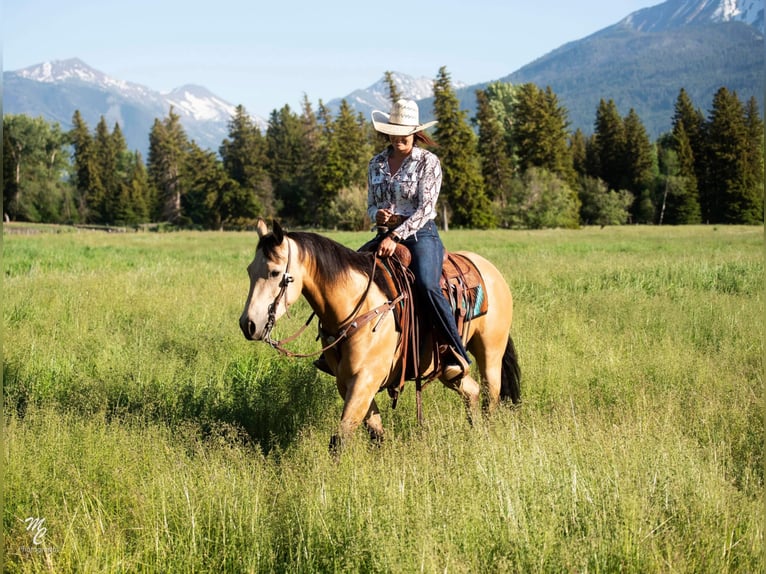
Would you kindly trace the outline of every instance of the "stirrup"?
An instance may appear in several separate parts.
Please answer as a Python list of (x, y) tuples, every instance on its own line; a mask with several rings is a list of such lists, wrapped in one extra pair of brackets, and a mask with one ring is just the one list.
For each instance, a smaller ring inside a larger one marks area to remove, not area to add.
[(465, 358), (452, 347), (451, 346), (446, 349), (441, 358), (444, 365), (442, 372), (443, 376), (449, 383), (456, 382), (464, 377), (469, 372), (469, 366)]

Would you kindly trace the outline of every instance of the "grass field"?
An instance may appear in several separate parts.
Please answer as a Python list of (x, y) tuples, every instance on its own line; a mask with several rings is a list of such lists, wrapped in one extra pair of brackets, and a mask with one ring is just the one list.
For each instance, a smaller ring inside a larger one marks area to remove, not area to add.
[[(327, 455), (327, 442), (339, 419), (341, 403), (331, 379), (313, 369), (310, 359), (284, 358), (264, 344), (246, 342), (237, 328), (248, 285), (245, 271), (258, 239), (251, 233), (114, 233), (44, 230), (23, 236), (7, 225), (3, 239), (4, 529), (5, 572), (442, 572), (489, 573), (508, 572), (751, 573), (764, 571), (764, 436), (763, 359), (764, 231), (762, 227), (627, 227), (565, 231), (451, 231), (442, 236), (448, 248), (476, 250), (502, 270), (515, 296), (514, 338), (522, 367), (523, 406), (469, 426), (458, 397), (435, 382), (424, 390), (425, 426), (416, 424), (413, 387), (408, 385), (396, 410), (380, 395), (387, 438), (381, 449), (370, 448), (361, 430), (337, 461)], [(304, 301), (277, 327), (277, 337), (293, 333), (310, 314)], [(353, 248), (367, 240), (364, 233), (328, 233)], [(319, 348), (309, 332), (293, 345), (301, 353)]]

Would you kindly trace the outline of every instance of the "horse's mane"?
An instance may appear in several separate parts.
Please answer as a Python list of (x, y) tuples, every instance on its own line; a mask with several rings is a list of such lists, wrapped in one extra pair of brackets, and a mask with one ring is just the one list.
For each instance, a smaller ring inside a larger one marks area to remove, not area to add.
[[(321, 280), (328, 286), (334, 286), (347, 276), (349, 272), (354, 271), (369, 276), (373, 263), (373, 253), (355, 251), (335, 241), (315, 233), (294, 231), (284, 235), (295, 241), (299, 248), (298, 256), (303, 263), (308, 255), (313, 259), (316, 272)], [(277, 244), (276, 238), (272, 233), (261, 238), (257, 249), (262, 249), (265, 257), (270, 260), (274, 260)], [(375, 282), (381, 289), (386, 290), (386, 285), (381, 274), (375, 273)]]

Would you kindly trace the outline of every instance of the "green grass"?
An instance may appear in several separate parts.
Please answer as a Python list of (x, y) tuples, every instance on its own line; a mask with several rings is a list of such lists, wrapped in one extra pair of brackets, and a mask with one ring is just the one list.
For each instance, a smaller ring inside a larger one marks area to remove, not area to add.
[[(443, 235), (448, 248), (478, 251), (500, 267), (515, 294), (514, 336), (522, 367), (523, 407), (469, 427), (459, 398), (436, 382), (424, 389), (425, 426), (417, 426), (412, 386), (408, 386), (396, 410), (380, 395), (387, 438), (381, 449), (370, 449), (361, 430), (337, 461), (327, 454), (327, 443), (337, 424), (342, 406), (331, 378), (316, 372), (309, 359), (284, 358), (265, 345), (244, 341), (237, 321), (248, 289), (245, 272), (258, 238), (250, 233), (110, 234), (95, 232), (3, 236), (5, 572), (744, 572), (763, 572), (764, 438), (763, 399), (763, 227), (699, 227), (673, 228), (626, 227), (572, 231), (452, 231)], [(303, 302), (277, 325), (277, 337), (293, 333), (309, 316)], [(36, 546), (23, 521), (28, 517), (45, 518), (44, 542)], [(352, 248), (362, 244), (367, 234), (329, 233)], [(319, 349), (311, 332), (293, 344), (299, 353)]]

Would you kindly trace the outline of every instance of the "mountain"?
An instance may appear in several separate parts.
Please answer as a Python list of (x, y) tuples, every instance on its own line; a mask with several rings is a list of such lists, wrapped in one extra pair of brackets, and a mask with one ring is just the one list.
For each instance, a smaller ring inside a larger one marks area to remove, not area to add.
[[(335, 98), (327, 103), (327, 108), (335, 114), (344, 98), (352, 109), (363, 114), (365, 118), (369, 118), (371, 111), (378, 110), (388, 111), (391, 106), (389, 98), (389, 88), (384, 74), (379, 81), (364, 89), (359, 89), (354, 91), (342, 98)], [(418, 101), (431, 97), (433, 93), (433, 85), (434, 79), (422, 77), (417, 78), (398, 72), (392, 72), (392, 79), (401, 97)], [(455, 82), (454, 86), (456, 90), (467, 86), (464, 82)]]
[[(116, 79), (90, 67), (78, 58), (44, 63), (13, 72), (3, 72), (4, 96), (4, 113), (37, 116), (59, 123), (63, 129), (69, 129), (74, 111), (78, 109), (89, 127), (93, 130), (103, 115), (110, 127), (119, 122), (129, 148), (141, 151), (146, 159), (149, 134), (155, 119), (167, 117), (171, 107), (179, 117), (188, 137), (196, 141), (201, 147), (216, 150), (227, 135), (227, 124), (236, 107), (216, 96), (201, 86), (187, 85), (164, 94), (138, 84)], [(264, 129), (266, 124), (262, 118), (254, 117), (254, 121)]]
[[(620, 21), (585, 38), (568, 43), (498, 80), (514, 84), (531, 82), (543, 87), (550, 86), (569, 113), (570, 129), (591, 133), (600, 99), (613, 100), (621, 114), (626, 115), (632, 107), (638, 114), (651, 137), (655, 138), (671, 129), (674, 104), (681, 88), (685, 88), (695, 105), (705, 113), (709, 111), (715, 93), (722, 85), (737, 92), (742, 102), (754, 96), (762, 105), (766, 86), (764, 82), (764, 0), (669, 0), (662, 4), (637, 11)], [(486, 87), (488, 82), (470, 86), (456, 92), (464, 109), (475, 110), (475, 91)], [(421, 109), (432, 110), (432, 98), (421, 102)]]
[[(663, 3), (634, 12), (617, 23), (580, 40), (570, 42), (498, 80), (515, 84), (532, 82), (542, 87), (550, 86), (569, 113), (570, 127), (591, 134), (599, 101), (613, 99), (623, 116), (633, 107), (653, 139), (670, 129), (676, 97), (684, 87), (697, 107), (708, 112), (715, 92), (722, 86), (735, 90), (742, 101), (754, 96), (764, 105), (764, 0), (668, 0)], [(147, 153), (149, 132), (155, 119), (167, 117), (171, 106), (180, 117), (188, 136), (204, 148), (217, 150), (228, 131), (227, 124), (235, 107), (199, 86), (187, 85), (164, 95), (144, 86), (111, 78), (74, 58), (3, 73), (3, 113), (42, 116), (68, 130), (74, 110), (79, 110), (92, 129), (103, 115), (110, 125), (119, 122), (130, 148)], [(388, 86), (383, 76), (377, 83), (326, 103), (331, 112), (337, 110), (342, 99), (368, 119), (371, 109), (388, 109)], [(433, 119), (432, 79), (416, 78), (395, 71), (394, 80), (402, 96), (418, 100), (422, 121)], [(457, 82), (455, 88), (462, 107), (474, 115), (476, 90), (485, 88), (489, 82), (467, 86)], [(264, 132), (268, 123), (255, 115), (254, 121)]]

